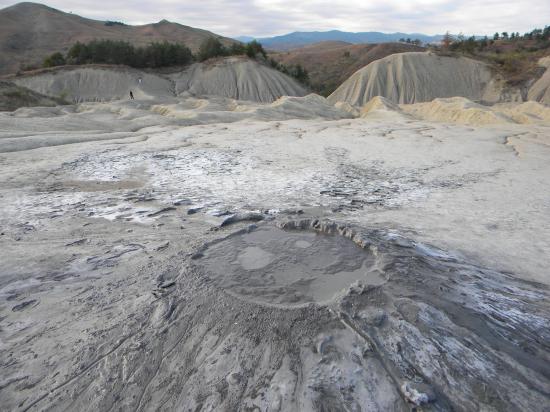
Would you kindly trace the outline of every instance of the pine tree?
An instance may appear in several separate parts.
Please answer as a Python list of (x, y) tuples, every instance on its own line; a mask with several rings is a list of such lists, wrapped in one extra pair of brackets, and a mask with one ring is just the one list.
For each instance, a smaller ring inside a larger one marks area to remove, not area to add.
[(448, 50), (450, 46), (453, 41), (453, 37), (450, 35), (449, 31), (447, 31), (442, 40), (443, 47)]

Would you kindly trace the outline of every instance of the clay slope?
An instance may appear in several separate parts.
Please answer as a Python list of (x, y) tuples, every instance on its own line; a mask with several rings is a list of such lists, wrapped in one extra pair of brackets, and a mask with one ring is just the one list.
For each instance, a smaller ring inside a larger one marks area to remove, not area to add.
[(475, 101), (488, 101), (495, 102), (501, 100), (500, 91), (501, 87), (486, 64), (464, 57), (451, 57), (439, 56), (432, 53), (411, 52), (392, 55), (371, 63), (354, 74), (327, 98), (333, 103), (344, 101), (360, 107), (376, 96), (382, 96), (396, 103), (413, 103), (430, 101), (435, 98), (460, 96)]
[(59, 97), (75, 103), (90, 101), (95, 102), (128, 99), (131, 91), (136, 99), (149, 99), (175, 97), (182, 94), (200, 96), (218, 96), (241, 100), (270, 103), (282, 96), (303, 96), (307, 94), (307, 90), (291, 77), (255, 61), (245, 58), (226, 58), (192, 65), (184, 71), (165, 75), (150, 73), (123, 66), (94, 65), (84, 66), (69, 66), (52, 69), (45, 69), (10, 78), (18, 85), (48, 96)]
[(0, 111), (12, 111), (22, 107), (45, 106), (54, 106), (65, 103), (62, 99), (51, 98), (23, 87), (17, 85), (11, 82), (4, 81), (0, 81)]
[(288, 66), (299, 64), (309, 72), (311, 86), (314, 91), (326, 95), (331, 93), (354, 73), (358, 70), (372, 62), (392, 54), (424, 50), (423, 48), (409, 44), (395, 43), (369, 44), (353, 44), (332, 41), (319, 43), (282, 53), (274, 53), (269, 56)]
[(186, 70), (169, 76), (175, 83), (175, 90), (178, 95), (187, 92), (193, 95), (206, 96), (213, 95), (227, 97), (239, 100), (247, 100), (267, 103), (272, 102), (282, 96), (303, 96), (307, 94), (307, 90), (294, 79), (274, 69), (245, 58), (231, 57), (210, 62), (193, 64)]
[(528, 100), (532, 100), (550, 105), (550, 56), (539, 59), (539, 66), (547, 68), (543, 74), (533, 85), (529, 90), (528, 95)]
[(34, 74), (30, 74), (13, 78), (14, 83), (45, 95), (59, 97), (75, 103), (90, 101), (109, 101), (129, 98), (130, 91), (132, 91), (136, 99), (174, 96), (172, 82), (160, 76), (125, 67), (91, 65), (93, 66), (69, 66), (64, 68), (38, 71)]
[(0, 10), (0, 74), (12, 73), (16, 71), (23, 65), (32, 65), (41, 64), (44, 57), (54, 52), (65, 51), (77, 41), (86, 42), (96, 39), (124, 40), (136, 45), (145, 45), (155, 41), (166, 41), (183, 43), (195, 51), (207, 37), (218, 37), (226, 44), (232, 44), (233, 40), (221, 37), (211, 32), (182, 25), (164, 20), (158, 23), (139, 26), (119, 25), (110, 25), (106, 22), (89, 19), (61, 11), (39, 4), (25, 2)]

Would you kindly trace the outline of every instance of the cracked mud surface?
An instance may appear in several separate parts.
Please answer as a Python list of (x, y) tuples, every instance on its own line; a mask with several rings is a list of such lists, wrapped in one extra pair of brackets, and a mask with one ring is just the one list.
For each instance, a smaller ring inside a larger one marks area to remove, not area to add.
[[(290, 120), (184, 125), (156, 114), (125, 108), (124, 118), (110, 105), (97, 104), (71, 113), (26, 117), (22, 124), (13, 116), (0, 114), (0, 150), (0, 169), (1, 223), (0, 316), (0, 405), (8, 410), (302, 410), (409, 410), (419, 404), (423, 410), (546, 410), (550, 396), (550, 308), (549, 304), (550, 208), (548, 128), (541, 126), (500, 126), (480, 128), (401, 120)], [(45, 146), (46, 136), (55, 136), (55, 146)]]

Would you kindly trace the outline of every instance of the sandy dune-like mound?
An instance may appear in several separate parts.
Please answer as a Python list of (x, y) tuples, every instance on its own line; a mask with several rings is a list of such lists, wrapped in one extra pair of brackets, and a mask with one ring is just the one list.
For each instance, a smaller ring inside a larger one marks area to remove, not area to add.
[(334, 108), (335, 107), (348, 113), (353, 117), (359, 117), (361, 112), (358, 108), (346, 102), (338, 102), (334, 104)]
[(356, 117), (345, 110), (332, 106), (322, 97), (315, 94), (311, 94), (303, 97), (284, 96), (270, 104), (262, 104), (251, 102), (240, 102), (234, 99), (217, 97), (205, 99), (197, 99), (190, 97), (172, 104), (163, 103), (152, 106), (150, 110), (155, 113), (173, 119), (196, 121), (202, 123), (210, 123), (214, 122), (227, 123), (247, 119), (267, 121), (294, 119), (317, 119), (336, 120)]
[(23, 87), (17, 85), (11, 82), (4, 81), (0, 81), (0, 111), (12, 111), (23, 107), (46, 106), (54, 106), (65, 103), (60, 99), (51, 98)]
[(435, 99), (431, 102), (406, 105), (400, 106), (403, 111), (415, 117), (420, 119), (441, 122), (476, 125), (482, 125), (500, 123), (513, 123), (513, 120), (504, 114), (496, 111), (489, 107), (475, 103), (466, 98), (460, 97), (454, 97), (452, 98), (441, 98)]
[(394, 116), (395, 117), (404, 117), (406, 116), (397, 104), (394, 103), (388, 99), (381, 96), (374, 96), (366, 105), (361, 108), (360, 113), (360, 117), (365, 118), (382, 118)]
[(546, 104), (550, 104), (550, 56), (539, 59), (539, 66), (547, 68), (542, 76), (537, 80), (529, 90), (528, 95), (528, 100), (531, 100), (544, 103)]
[[(72, 105), (52, 107), (24, 107), (11, 112), (0, 112), (0, 121), (5, 129), (17, 130), (17, 133), (5, 133), (0, 127), (0, 153), (28, 150), (37, 148), (110, 139), (126, 138), (133, 134), (138, 135), (148, 135), (150, 131), (165, 128), (182, 128), (198, 125), (225, 124), (248, 120), (254, 122), (263, 122), (293, 120), (337, 120), (354, 118), (348, 112), (332, 106), (323, 97), (316, 95), (310, 95), (303, 97), (283, 97), (269, 104), (231, 99), (222, 97), (196, 98), (191, 96), (162, 98), (143, 100), (123, 100), (108, 102), (88, 102)], [(48, 133), (36, 133), (37, 130), (48, 130)]]
[[(430, 121), (480, 126), (494, 124), (514, 123), (521, 124), (545, 124), (550, 123), (550, 107), (544, 105), (536, 102), (514, 103), (508, 103), (496, 104), (492, 106), (486, 106), (475, 103), (463, 97), (455, 97), (451, 98), (441, 98), (435, 99), (431, 102), (411, 104), (407, 105), (400, 105), (399, 110), (417, 119)], [(365, 108), (371, 104), (371, 101)]]
[(330, 105), (324, 97), (314, 94), (310, 94), (304, 97), (296, 97), (284, 96), (267, 106), (261, 106), (256, 111), (256, 118), (263, 120), (278, 120), (286, 118), (307, 119), (323, 118), (329, 120), (336, 120), (346, 118), (353, 118), (354, 116), (345, 110)]
[(71, 102), (96, 101), (107, 101), (123, 99), (128, 99), (131, 90), (136, 99), (141, 99), (174, 95), (172, 83), (168, 80), (156, 75), (129, 68), (91, 66), (89, 67), (73, 67), (44, 71), (37, 74), (21, 76), (13, 79), (15, 83), (45, 95), (61, 97)]
[(534, 101), (530, 101), (519, 104), (515, 103), (505, 103), (494, 105), (492, 109), (504, 114), (515, 121), (517, 123), (525, 124), (534, 123), (550, 123), (550, 106)]
[(392, 55), (373, 62), (355, 73), (332, 94), (328, 98), (330, 102), (345, 101), (353, 105), (362, 106), (376, 96), (382, 96), (396, 103), (414, 103), (430, 101), (435, 98), (444, 97), (462, 96), (477, 101), (483, 100), (498, 101), (500, 95), (497, 83), (486, 64), (464, 57), (452, 57), (438, 56), (432, 53), (412, 52)]
[(276, 70), (248, 59), (234, 57), (207, 63), (198, 63), (191, 66), (186, 70), (171, 76), (175, 83), (175, 91), (179, 95), (185, 92), (200, 96), (206, 96), (213, 95), (227, 97), (239, 100), (246, 100), (271, 103), (282, 96), (303, 96), (307, 94), (307, 90), (295, 80)]

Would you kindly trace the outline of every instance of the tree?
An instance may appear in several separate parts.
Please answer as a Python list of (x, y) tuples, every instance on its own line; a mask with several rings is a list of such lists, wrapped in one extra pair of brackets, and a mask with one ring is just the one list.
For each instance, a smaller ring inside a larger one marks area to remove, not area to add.
[(447, 31), (442, 40), (443, 47), (448, 50), (450, 46), (453, 41), (453, 37), (450, 35), (449, 31)]
[(534, 29), (531, 33), (533, 38), (536, 40), (538, 40), (542, 39), (542, 35), (543, 31), (540, 29)]
[(482, 50), (486, 48), (488, 46), (489, 40), (487, 36), (484, 36), (479, 42), (479, 49)]
[(304, 84), (308, 84), (309, 80), (309, 75), (306, 69), (305, 69), (299, 64), (295, 64), (297, 65), (292, 66), (289, 68), (285, 70), (282, 71), (295, 78), (299, 81)]
[(235, 42), (230, 47), (228, 53), (231, 55), (242, 55), (246, 54), (246, 47), (244, 44)]
[(227, 50), (220, 41), (218, 38), (210, 37), (204, 41), (201, 45), (198, 52), (198, 57), (199, 61), (203, 61), (214, 57), (223, 56), (227, 54)]
[(64, 57), (61, 53), (57, 52), (45, 58), (44, 62), (43, 63), (43, 67), (50, 67), (61, 66), (66, 64), (66, 61)]
[(95, 40), (85, 44), (77, 42), (69, 50), (67, 54), (68, 61), (73, 64), (105, 63), (110, 64), (121, 64), (139, 68), (148, 67), (153, 68), (189, 64), (193, 59), (191, 51), (183, 44), (163, 42), (162, 43), (156, 42), (144, 47), (135, 47), (128, 42), (107, 40)]
[(502, 32), (502, 39), (507, 40), (509, 37), (508, 32)]
[(462, 48), (464, 52), (470, 53), (474, 53), (476, 46), (476, 41), (475, 36), (472, 36), (462, 43)]
[(496, 32), (493, 37), (493, 41), (494, 39), (495, 41), (499, 40), (500, 36), (498, 32)]
[(265, 59), (266, 57), (266, 53), (262, 46), (258, 41), (254, 40), (253, 40), (246, 45), (246, 52), (247, 56), (251, 58), (255, 58), (257, 54), (261, 54)]

